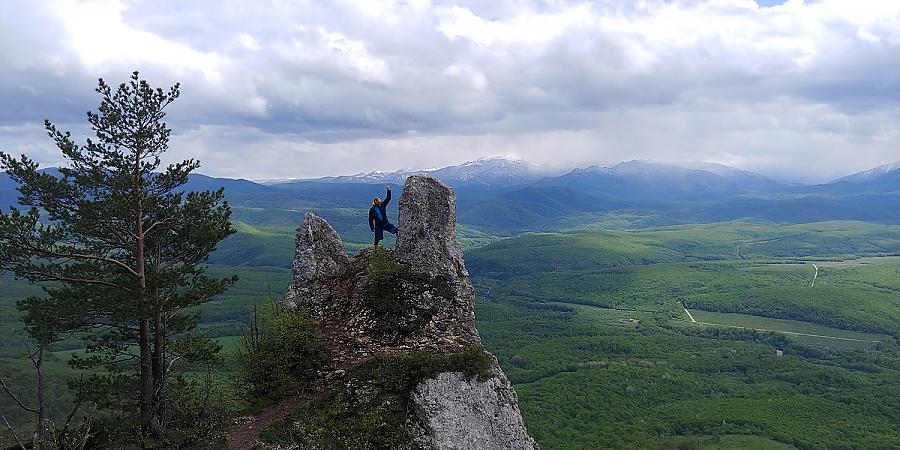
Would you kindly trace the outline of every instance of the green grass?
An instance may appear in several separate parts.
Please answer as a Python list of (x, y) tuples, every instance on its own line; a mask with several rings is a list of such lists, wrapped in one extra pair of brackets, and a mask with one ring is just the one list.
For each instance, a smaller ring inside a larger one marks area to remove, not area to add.
[[(683, 227), (635, 232), (557, 233), (533, 234), (501, 241), (469, 252), (466, 256), (470, 271), (476, 274), (483, 293), (488, 298), (499, 293), (543, 300), (607, 307), (676, 313), (677, 302), (684, 302), (693, 308), (812, 322), (835, 328), (900, 335), (900, 302), (895, 301), (900, 291), (900, 257), (871, 258), (884, 253), (864, 253), (852, 257), (869, 256), (858, 264), (833, 264), (827, 261), (850, 258), (844, 254), (816, 253), (813, 258), (806, 249), (787, 257), (779, 256), (799, 239), (798, 247), (811, 238), (793, 226), (788, 234), (779, 228), (760, 225), (741, 225), (742, 237), (752, 229), (757, 237), (780, 232), (794, 237), (778, 240), (778, 249), (751, 259), (742, 251), (743, 258), (736, 256), (735, 237), (739, 235), (722, 224), (697, 226), (695, 231)], [(861, 245), (861, 241), (892, 242), (893, 236), (872, 235), (878, 232), (893, 233), (893, 227), (840, 223), (801, 226), (822, 242), (825, 250), (845, 251), (854, 246), (872, 250), (872, 244)], [(845, 236), (847, 226), (858, 228), (863, 237), (858, 239)], [(810, 257), (820, 266), (815, 288), (809, 287), (814, 271)], [(843, 242), (845, 246), (827, 243), (832, 241)]]
[(242, 335), (237, 335), (233, 336), (221, 336), (213, 339), (222, 347), (221, 352), (228, 355), (232, 354), (236, 352), (240, 345)]
[(223, 241), (210, 259), (210, 264), (233, 266), (259, 266), (289, 267), (293, 257), (294, 247), (293, 243), (296, 227), (265, 227), (249, 225), (243, 222), (233, 222), (237, 232)]

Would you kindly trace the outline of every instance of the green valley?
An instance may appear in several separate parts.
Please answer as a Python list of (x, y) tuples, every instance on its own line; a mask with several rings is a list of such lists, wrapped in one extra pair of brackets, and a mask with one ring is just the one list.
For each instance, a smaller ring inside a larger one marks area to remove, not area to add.
[[(900, 331), (900, 256), (900, 227), (859, 222), (829, 222), (787, 226), (728, 222), (630, 230), (596, 229), (596, 224), (564, 233), (530, 233), (507, 239), (464, 224), (458, 230), (478, 294), (477, 325), (487, 348), (497, 356), (517, 391), (526, 423), (543, 448), (877, 448), (900, 446), (900, 359), (897, 343)], [(290, 280), (294, 227), (236, 223), (237, 231), (210, 260), (213, 275), (238, 274), (241, 281), (223, 297), (202, 307), (201, 330), (231, 352), (257, 304), (279, 299)], [(4, 278), (0, 290), (3, 312), (3, 375), (27, 384), (28, 367), (17, 355), (15, 300), (40, 290)], [(62, 383), (68, 371), (63, 359), (80, 345), (75, 341), (56, 352), (49, 363), (61, 399), (67, 397)], [(350, 252), (367, 244), (352, 237), (346, 245)]]

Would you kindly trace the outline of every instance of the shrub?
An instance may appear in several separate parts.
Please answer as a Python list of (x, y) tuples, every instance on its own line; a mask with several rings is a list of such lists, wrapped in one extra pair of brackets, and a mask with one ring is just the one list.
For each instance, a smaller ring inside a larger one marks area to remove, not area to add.
[(209, 372), (205, 377), (193, 376), (179, 376), (170, 381), (170, 390), (173, 401), (171, 407), (169, 438), (170, 443), (181, 448), (224, 448), (226, 441), (224, 431), (234, 417), (238, 416), (243, 409), (243, 405), (232, 383)]
[(313, 381), (324, 357), (322, 340), (315, 322), (306, 309), (291, 309), (275, 304), (265, 306), (261, 325), (255, 313), (253, 323), (241, 339), (237, 354), (238, 370), (245, 391), (252, 398), (252, 407), (261, 407), (302, 390)]

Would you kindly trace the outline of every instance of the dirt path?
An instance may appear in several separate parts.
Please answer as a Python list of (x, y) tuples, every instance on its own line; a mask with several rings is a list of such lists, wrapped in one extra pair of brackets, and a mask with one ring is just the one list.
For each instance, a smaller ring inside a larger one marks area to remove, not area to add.
[(699, 325), (725, 327), (729, 328), (744, 329), (765, 332), (772, 332), (798, 336), (804, 336), (829, 339), (857, 342), (872, 343), (880, 343), (880, 340), (869, 340), (843, 337), (812, 334), (779, 330), (746, 327), (734, 325), (720, 324), (696, 321), (695, 319), (682, 302), (681, 305), (691, 322)]
[(256, 444), (261, 431), (274, 422), (285, 419), (289, 414), (308, 402), (318, 397), (321, 394), (314, 392), (308, 392), (298, 396), (285, 399), (253, 416), (247, 416), (236, 419), (234, 424), (227, 429), (228, 450), (248, 450), (253, 448)]
[(689, 317), (691, 322), (694, 323), (698, 323), (687, 309), (684, 304), (685, 303), (681, 303), (681, 305), (685, 312), (688, 316)]
[(812, 263), (815, 269), (814, 277), (813, 278), (810, 287), (814, 287), (815, 281), (816, 281), (819, 269), (815, 263)]

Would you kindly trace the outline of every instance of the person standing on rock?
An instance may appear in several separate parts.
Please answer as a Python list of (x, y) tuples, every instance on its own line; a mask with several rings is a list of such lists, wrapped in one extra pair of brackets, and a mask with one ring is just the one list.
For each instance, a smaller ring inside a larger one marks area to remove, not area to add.
[(397, 227), (389, 222), (387, 218), (386, 208), (391, 199), (391, 186), (387, 184), (387, 191), (385, 199), (383, 201), (378, 197), (373, 198), (373, 205), (370, 209), (369, 214), (369, 221), (370, 229), (375, 233), (374, 242), (376, 247), (383, 238), (384, 231), (397, 235)]

